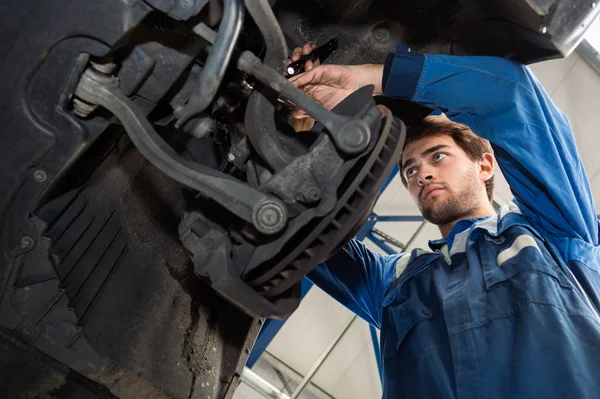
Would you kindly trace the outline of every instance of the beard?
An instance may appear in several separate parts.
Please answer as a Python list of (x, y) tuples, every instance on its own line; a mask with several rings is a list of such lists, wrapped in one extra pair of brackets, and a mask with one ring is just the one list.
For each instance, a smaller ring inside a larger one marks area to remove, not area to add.
[(425, 220), (438, 226), (442, 226), (468, 217), (478, 209), (478, 197), (479, 183), (476, 174), (464, 174), (459, 184), (460, 190), (454, 193), (448, 189), (447, 185), (442, 183), (448, 194), (443, 200), (439, 200), (425, 207), (420, 200), (418, 206)]

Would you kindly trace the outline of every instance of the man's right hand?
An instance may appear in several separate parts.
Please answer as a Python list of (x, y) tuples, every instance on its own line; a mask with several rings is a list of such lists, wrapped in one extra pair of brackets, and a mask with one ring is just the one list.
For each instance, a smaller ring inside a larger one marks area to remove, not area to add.
[[(362, 87), (371, 84), (375, 86), (374, 95), (382, 94), (382, 85), (383, 65), (369, 64), (363, 65), (319, 65), (302, 74), (292, 77), (290, 80), (293, 84), (328, 109), (331, 109), (352, 93)], [(292, 116), (296, 118), (309, 117), (303, 110), (297, 108), (292, 111)]]

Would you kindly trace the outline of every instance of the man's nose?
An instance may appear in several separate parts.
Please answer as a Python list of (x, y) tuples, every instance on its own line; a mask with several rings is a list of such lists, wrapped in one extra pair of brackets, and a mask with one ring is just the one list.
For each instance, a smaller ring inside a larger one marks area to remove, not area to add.
[(434, 175), (433, 171), (429, 170), (421, 170), (418, 175), (417, 178), (417, 184), (420, 186), (424, 186), (427, 184), (429, 184), (434, 181)]

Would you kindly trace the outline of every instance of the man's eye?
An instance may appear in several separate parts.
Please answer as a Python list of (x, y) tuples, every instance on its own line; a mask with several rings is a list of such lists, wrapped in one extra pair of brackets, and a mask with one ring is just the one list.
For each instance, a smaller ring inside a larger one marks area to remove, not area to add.
[(407, 177), (412, 177), (415, 173), (416, 175), (416, 169), (409, 169), (406, 173)]
[(447, 154), (442, 153), (437, 153), (434, 155), (434, 159), (435, 161), (439, 161), (447, 156), (445, 155)]

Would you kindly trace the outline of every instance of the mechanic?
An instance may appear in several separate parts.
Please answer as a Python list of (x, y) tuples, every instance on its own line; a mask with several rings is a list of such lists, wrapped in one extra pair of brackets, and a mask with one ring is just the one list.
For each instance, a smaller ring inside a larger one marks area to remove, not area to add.
[[(381, 350), (384, 368), (384, 398), (596, 398), (600, 396), (600, 295), (598, 222), (591, 191), (567, 117), (556, 107), (529, 68), (507, 59), (491, 57), (469, 57), (418, 54), (399, 44), (384, 65), (306, 65), (307, 72), (291, 78), (294, 84), (329, 109), (358, 88), (372, 83), (376, 94), (409, 100), (433, 109), (440, 109), (446, 116), (428, 116), (421, 124), (410, 128), (399, 164), (402, 181), (427, 221), (438, 226), (443, 238), (429, 242), (430, 249), (415, 249), (408, 253), (386, 256), (369, 251), (361, 242), (352, 239), (343, 250), (309, 274), (311, 280), (334, 298), (381, 331)], [(511, 188), (514, 200), (496, 212), (491, 204), (495, 162), (492, 152)], [(313, 43), (295, 50), (292, 61), (311, 51)], [(300, 110), (292, 111), (297, 118), (307, 116)]]

